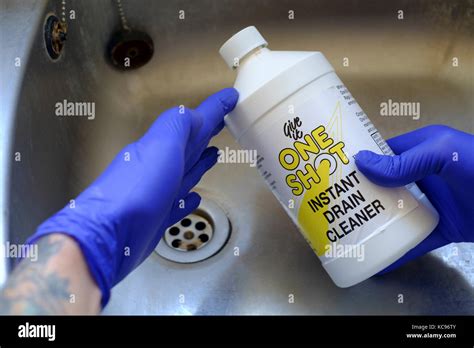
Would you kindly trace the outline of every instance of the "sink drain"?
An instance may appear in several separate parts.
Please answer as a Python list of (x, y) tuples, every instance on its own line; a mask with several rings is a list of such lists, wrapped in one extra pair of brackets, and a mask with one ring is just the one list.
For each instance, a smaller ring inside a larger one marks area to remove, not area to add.
[(214, 255), (222, 249), (229, 237), (230, 233), (230, 224), (228, 219), (224, 212), (217, 204), (210, 200), (203, 198), (200, 205), (195, 211), (167, 229), (162, 239), (155, 250), (159, 255), (168, 260), (180, 263), (191, 263), (204, 260)]
[(207, 219), (200, 215), (192, 213), (182, 220), (165, 231), (164, 238), (168, 246), (176, 250), (183, 251), (189, 251), (198, 250), (209, 242), (213, 236), (213, 228), (211, 224)]
[(57, 60), (60, 56), (64, 47), (67, 34), (67, 27), (65, 23), (61, 21), (57, 16), (53, 14), (49, 14), (45, 20), (44, 29), (44, 40), (48, 55), (53, 60)]

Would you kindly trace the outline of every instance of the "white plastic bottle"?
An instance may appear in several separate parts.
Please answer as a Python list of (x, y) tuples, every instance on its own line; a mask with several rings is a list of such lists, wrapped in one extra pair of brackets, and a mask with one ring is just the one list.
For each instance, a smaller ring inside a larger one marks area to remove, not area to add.
[(395, 261), (429, 235), (438, 223), (439, 217), (432, 205), (415, 184), (400, 188), (383, 188), (372, 183), (358, 171), (353, 157), (359, 150), (370, 150), (382, 154), (394, 154), (334, 71), (321, 52), (272, 51), (266, 48), (267, 43), (255, 27), (247, 27), (233, 36), (221, 47), (220, 52), (226, 63), (238, 73), (234, 87), (241, 93), (237, 106), (226, 118), (226, 126), (244, 148), (257, 150), (259, 170), (275, 195), (302, 233), (335, 283), (340, 287), (352, 286), (372, 276)]

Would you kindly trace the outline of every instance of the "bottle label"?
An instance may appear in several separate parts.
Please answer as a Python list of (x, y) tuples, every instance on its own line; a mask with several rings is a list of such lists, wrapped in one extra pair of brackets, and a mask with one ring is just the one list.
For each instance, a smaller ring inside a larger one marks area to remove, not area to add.
[(416, 208), (418, 203), (406, 188), (383, 188), (372, 183), (356, 168), (354, 156), (359, 150), (369, 150), (380, 154), (393, 155), (392, 151), (344, 85), (338, 85), (325, 90), (319, 95), (299, 105), (290, 105), (286, 113), (270, 115), (276, 121), (249, 144), (259, 151), (258, 168), (283, 206), (299, 227), (302, 233), (317, 255), (325, 262), (336, 257), (354, 257), (353, 248), (360, 248), (366, 240), (383, 231), (386, 227)]

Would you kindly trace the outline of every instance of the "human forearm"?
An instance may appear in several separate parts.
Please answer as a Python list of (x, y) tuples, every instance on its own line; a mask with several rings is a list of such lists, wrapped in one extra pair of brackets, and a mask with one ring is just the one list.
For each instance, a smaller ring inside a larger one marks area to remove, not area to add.
[(17, 266), (0, 293), (0, 314), (97, 314), (100, 309), (100, 292), (89, 272), (78, 244), (71, 238), (63, 234), (56, 233), (46, 236), (37, 241), (38, 255), (37, 260), (25, 259)]

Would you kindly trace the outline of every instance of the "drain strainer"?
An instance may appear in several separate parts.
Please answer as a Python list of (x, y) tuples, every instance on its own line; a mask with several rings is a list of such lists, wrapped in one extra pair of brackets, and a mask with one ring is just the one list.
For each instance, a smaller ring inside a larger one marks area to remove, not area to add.
[(55, 60), (59, 58), (61, 54), (64, 47), (67, 35), (67, 27), (65, 23), (61, 21), (57, 16), (53, 14), (49, 14), (45, 20), (44, 29), (44, 39), (47, 52), (51, 59)]
[(164, 235), (165, 241), (169, 247), (181, 251), (189, 251), (198, 250), (209, 242), (213, 236), (213, 228), (210, 222), (204, 217), (194, 213), (192, 213), (174, 225), (167, 229)]
[(204, 260), (214, 255), (222, 249), (229, 237), (230, 233), (230, 224), (228, 219), (224, 212), (217, 204), (210, 200), (202, 198), (201, 203), (198, 209), (167, 229), (162, 239), (155, 250), (158, 254), (168, 260), (180, 263), (191, 263)]

